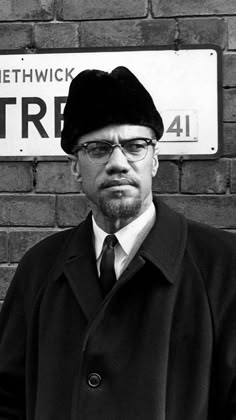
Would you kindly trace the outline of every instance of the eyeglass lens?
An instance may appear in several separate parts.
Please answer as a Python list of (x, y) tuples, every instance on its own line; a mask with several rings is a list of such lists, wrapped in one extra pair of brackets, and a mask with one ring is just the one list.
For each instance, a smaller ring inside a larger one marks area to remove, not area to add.
[(143, 139), (136, 139), (128, 141), (123, 144), (116, 144), (114, 145), (107, 142), (100, 141), (88, 143), (86, 148), (88, 156), (91, 161), (105, 163), (109, 158), (112, 152), (115, 147), (120, 147), (126, 157), (128, 161), (135, 161), (140, 160), (144, 158), (147, 152), (148, 143)]

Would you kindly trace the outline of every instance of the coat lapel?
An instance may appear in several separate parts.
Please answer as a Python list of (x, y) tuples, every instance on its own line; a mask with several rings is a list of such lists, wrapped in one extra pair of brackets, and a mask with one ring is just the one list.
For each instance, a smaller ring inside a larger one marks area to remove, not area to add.
[(186, 245), (187, 231), (187, 224), (185, 218), (181, 215), (174, 211), (161, 201), (154, 198), (154, 204), (156, 205), (157, 213), (157, 219), (153, 228), (141, 246), (139, 253), (141, 256), (150, 261), (163, 273), (166, 279), (173, 283), (175, 282), (176, 277), (179, 273)]
[(64, 273), (77, 300), (87, 320), (91, 320), (100, 305), (102, 301), (102, 293), (99, 284), (94, 250), (93, 243), (91, 215), (89, 215), (87, 219), (76, 229), (67, 249), (64, 267)]

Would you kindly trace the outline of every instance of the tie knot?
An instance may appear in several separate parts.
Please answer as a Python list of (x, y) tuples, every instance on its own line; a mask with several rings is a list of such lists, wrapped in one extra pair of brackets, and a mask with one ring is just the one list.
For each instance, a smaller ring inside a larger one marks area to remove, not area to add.
[(114, 248), (118, 241), (115, 235), (113, 234), (109, 235), (107, 235), (104, 241), (104, 245), (105, 245), (109, 248)]

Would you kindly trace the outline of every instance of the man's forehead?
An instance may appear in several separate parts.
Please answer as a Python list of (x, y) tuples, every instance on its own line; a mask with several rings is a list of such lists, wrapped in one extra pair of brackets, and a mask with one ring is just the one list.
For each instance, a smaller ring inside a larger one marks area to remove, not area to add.
[(85, 134), (79, 138), (79, 143), (94, 140), (106, 140), (127, 139), (140, 137), (151, 138), (155, 138), (155, 134), (151, 127), (144, 126), (140, 125), (124, 124), (119, 125), (112, 125), (106, 126), (97, 130), (92, 131)]

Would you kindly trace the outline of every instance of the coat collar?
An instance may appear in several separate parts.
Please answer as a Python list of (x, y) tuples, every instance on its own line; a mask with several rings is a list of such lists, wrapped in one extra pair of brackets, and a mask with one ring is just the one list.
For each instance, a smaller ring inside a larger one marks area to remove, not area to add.
[(157, 217), (155, 225), (143, 243), (140, 249), (139, 254), (153, 263), (164, 275), (169, 282), (174, 283), (180, 268), (186, 245), (187, 229), (187, 221), (183, 216), (169, 208), (166, 204), (154, 197), (154, 202), (157, 212)]
[(70, 243), (68, 250), (68, 253), (64, 267), (64, 272), (77, 299), (87, 319), (92, 319), (93, 316), (103, 300), (102, 293), (99, 283), (98, 278), (95, 253), (94, 250), (91, 214), (90, 213), (86, 220), (76, 229), (74, 237)]
[[(154, 226), (143, 243), (138, 253), (140, 255), (154, 264), (157, 268), (161, 270), (165, 277), (172, 283), (174, 282), (182, 261), (186, 244), (187, 230), (187, 221), (183, 216), (173, 210), (162, 201), (154, 196), (154, 203), (157, 213), (156, 221)], [(73, 260), (81, 261), (79, 263), (90, 262), (93, 276), (96, 274), (96, 260), (93, 245), (92, 219), (90, 213), (85, 220), (75, 229), (66, 251), (65, 258), (66, 264)]]
[(91, 215), (90, 213), (85, 220), (79, 225), (68, 233), (69, 236), (65, 245), (58, 257), (56, 262), (49, 275), (50, 281), (58, 281), (63, 273), (64, 273), (77, 300), (84, 314), (88, 320), (92, 318), (103, 299), (101, 290), (99, 285), (97, 272), (96, 261), (93, 244), (92, 224)]
[[(86, 219), (77, 228), (72, 229), (66, 244), (50, 274), (50, 280), (57, 280), (63, 272), (68, 280), (72, 290), (82, 309), (87, 319), (91, 319), (103, 300), (98, 280), (95, 254), (93, 244), (91, 212)], [(133, 263), (135, 266), (135, 261), (146, 259), (153, 263), (164, 275), (167, 281), (174, 283), (176, 277), (179, 270), (185, 249), (187, 225), (185, 218), (171, 209), (161, 201), (154, 199), (154, 203), (157, 210), (157, 219), (155, 224), (151, 231), (143, 243)]]

